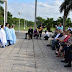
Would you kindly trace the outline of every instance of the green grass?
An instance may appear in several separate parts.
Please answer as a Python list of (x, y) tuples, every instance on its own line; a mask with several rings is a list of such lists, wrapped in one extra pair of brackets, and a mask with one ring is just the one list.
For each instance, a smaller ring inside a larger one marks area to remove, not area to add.
[[(20, 29), (20, 31), (28, 31), (28, 29), (31, 27), (26, 27), (25, 30), (23, 29), (25, 28), (21, 26)], [(18, 30), (18, 26), (15, 26), (15, 30), (17, 31)], [(55, 31), (55, 28), (51, 28), (51, 31)], [(67, 29), (69, 27), (66, 27), (66, 31)], [(45, 31), (47, 28), (44, 28)], [(35, 28), (33, 27), (32, 27), (33, 29)]]
[[(27, 30), (31, 27), (25, 27), (25, 30), (24, 27), (21, 26), (20, 29), (22, 31), (29, 31)], [(15, 30), (17, 31), (19, 29), (18, 26), (15, 26)], [(34, 29), (34, 28), (33, 27), (33, 29)]]

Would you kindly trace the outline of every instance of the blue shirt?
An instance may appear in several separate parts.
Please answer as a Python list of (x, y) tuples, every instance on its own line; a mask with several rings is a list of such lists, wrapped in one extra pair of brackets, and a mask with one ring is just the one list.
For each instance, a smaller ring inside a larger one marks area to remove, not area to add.
[(10, 29), (8, 27), (4, 27), (6, 28), (4, 29), (6, 34), (6, 39), (9, 40), (13, 40), (12, 37), (11, 32), (10, 34)]
[(63, 26), (57, 28), (60, 30), (63, 30)]

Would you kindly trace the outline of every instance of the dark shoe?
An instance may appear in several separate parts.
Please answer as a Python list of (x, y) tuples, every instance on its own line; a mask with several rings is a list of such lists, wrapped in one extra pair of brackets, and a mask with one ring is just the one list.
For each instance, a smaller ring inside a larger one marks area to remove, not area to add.
[(60, 57), (58, 54), (56, 57)]
[(51, 49), (54, 50), (56, 49)]
[(8, 46), (10, 46), (9, 44)]
[(58, 53), (54, 53), (57, 55), (58, 55)]
[(8, 44), (11, 45), (13, 44)]
[(63, 67), (71, 67), (71, 64), (68, 64)]
[(48, 46), (52, 46), (50, 45), (45, 45)]
[(69, 63), (67, 61), (63, 60), (60, 62), (67, 63)]

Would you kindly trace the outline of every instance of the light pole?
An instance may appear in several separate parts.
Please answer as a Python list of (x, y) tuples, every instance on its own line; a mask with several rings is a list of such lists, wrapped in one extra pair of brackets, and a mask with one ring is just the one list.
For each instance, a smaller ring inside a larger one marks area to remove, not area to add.
[(25, 18), (24, 20), (24, 30), (25, 28)]
[(27, 26), (27, 17), (26, 19), (26, 28)]
[(5, 28), (5, 24), (7, 23), (7, 0), (0, 0), (4, 2), (4, 26)]
[(26, 21), (26, 28), (27, 26), (27, 19)]
[(35, 20), (34, 29), (36, 29), (36, 22), (37, 10), (37, 0), (35, 0)]
[(20, 33), (20, 12), (18, 12), (19, 18), (19, 30), (18, 30)]

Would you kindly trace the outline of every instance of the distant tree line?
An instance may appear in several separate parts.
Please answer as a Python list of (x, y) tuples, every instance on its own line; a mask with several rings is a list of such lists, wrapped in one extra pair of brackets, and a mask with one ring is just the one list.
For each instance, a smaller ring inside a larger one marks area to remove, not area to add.
[[(36, 19), (36, 23), (37, 27), (41, 22), (43, 25), (47, 25), (51, 28), (52, 27), (56, 27), (54, 26), (60, 24), (58, 23), (63, 23), (64, 19), (63, 17), (60, 17), (56, 20), (52, 19), (54, 18), (49, 18), (45, 19), (41, 17), (37, 17)], [(12, 18), (12, 14), (9, 12), (7, 12), (8, 16), (7, 19), (8, 17), (8, 21), (7, 21), (10, 25), (15, 24), (17, 26), (19, 23), (19, 18), (13, 17)], [(0, 25), (3, 24), (4, 24), (4, 10), (2, 6), (0, 5)], [(67, 26), (72, 25), (72, 22), (70, 18), (66, 18), (65, 21), (65, 27), (69, 27)], [(25, 23), (27, 21), (27, 27), (32, 26), (34, 26), (34, 22), (32, 21), (31, 21), (25, 20)], [(23, 26), (24, 26), (24, 19), (20, 19), (20, 25)], [(62, 9), (63, 11), (62, 7), (65, 7), (61, 5), (61, 9), (60, 9), (62, 13)], [(0, 3), (0, 4), (4, 4), (3, 3), (1, 0)], [(66, 3), (66, 2), (65, 1), (65, 3)]]

